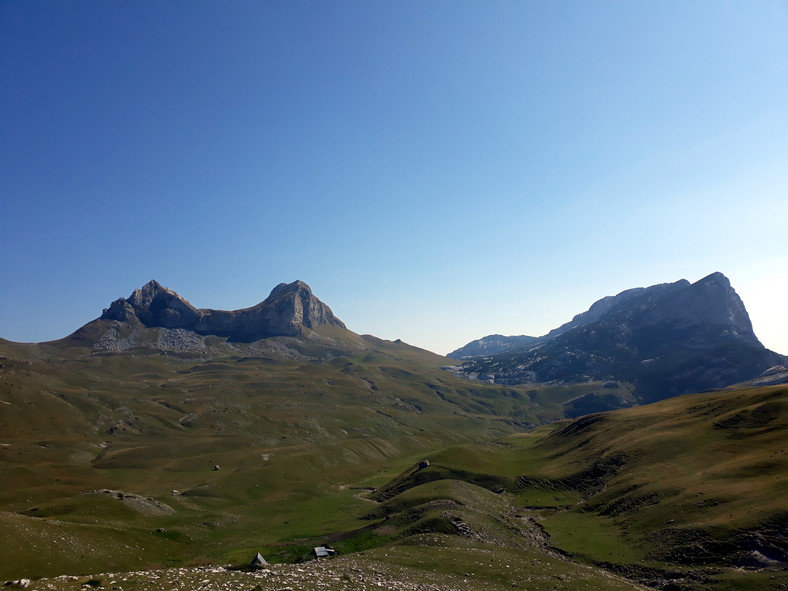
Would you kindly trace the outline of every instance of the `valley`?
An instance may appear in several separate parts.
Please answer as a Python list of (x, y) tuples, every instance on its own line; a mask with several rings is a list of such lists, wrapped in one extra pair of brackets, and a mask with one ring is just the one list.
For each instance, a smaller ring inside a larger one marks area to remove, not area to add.
[[(788, 585), (786, 417), (788, 390), (778, 377), (756, 386), (750, 383), (638, 405), (636, 384), (615, 378), (505, 384), (473, 381), (442, 369), (457, 362), (404, 343), (351, 333), (302, 282), (277, 286), (270, 299), (253, 308), (265, 327), (249, 326), (249, 315), (226, 316), (190, 308), (180, 296), (152, 282), (67, 338), (47, 343), (23, 344), (0, 340), (0, 522), (2, 526), (0, 580), (32, 579), (30, 589), (120, 588), (143, 589), (172, 584), (172, 588), (297, 589), (458, 589), (462, 588), (593, 589), (779, 589)], [(242, 333), (204, 334), (187, 323), (206, 318), (244, 318)], [(242, 569), (258, 551), (271, 563), (266, 570), (251, 574)], [(337, 551), (336, 557), (311, 562), (313, 548), (325, 543)], [(275, 326), (285, 333), (251, 341), (243, 337)], [(594, 413), (594, 404), (617, 400), (615, 412)], [(189, 317), (175, 321), (170, 308)]]

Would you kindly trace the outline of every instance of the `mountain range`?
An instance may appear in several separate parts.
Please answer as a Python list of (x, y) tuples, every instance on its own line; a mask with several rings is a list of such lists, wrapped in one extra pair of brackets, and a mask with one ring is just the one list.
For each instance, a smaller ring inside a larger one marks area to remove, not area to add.
[[(726, 277), (720, 273), (714, 273), (692, 284), (685, 280), (643, 288), (630, 289), (595, 302), (587, 311), (577, 315), (569, 322), (540, 337), (503, 337), (495, 335), (478, 339), (448, 355), (464, 363), (451, 369), (458, 375), (493, 383), (508, 384), (547, 383), (578, 383), (594, 381), (621, 381), (633, 384), (633, 393), (639, 402), (649, 402), (673, 396), (726, 386), (754, 378), (763, 372), (786, 362), (786, 358), (765, 348), (755, 336), (746, 308)], [(618, 403), (614, 397), (597, 395), (597, 411), (612, 408)]]
[(248, 342), (274, 336), (302, 336), (306, 330), (325, 325), (331, 325), (345, 328), (344, 324), (336, 318), (329, 308), (313, 295), (308, 285), (301, 281), (276, 286), (265, 300), (253, 307), (234, 311), (226, 311), (207, 309), (195, 309), (190, 303), (173, 291), (162, 286), (154, 280), (136, 290), (127, 298), (120, 298), (103, 311), (99, 321), (113, 321), (146, 326), (193, 331), (198, 334), (222, 336), (234, 341)]
[[(260, 304), (237, 311), (199, 309), (155, 280), (114, 301), (96, 319), (57, 341), (25, 344), (0, 339), (0, 521), (0, 578), (41, 577), (29, 589), (69, 591), (94, 586), (132, 591), (159, 587), (166, 578), (186, 591), (222, 587), (232, 575), (234, 588), (369, 589), (581, 589), (771, 589), (788, 583), (786, 525), (786, 385), (785, 358), (763, 348), (752, 331), (745, 308), (725, 277), (716, 273), (692, 285), (684, 281), (628, 291), (602, 300), (543, 338), (488, 338), (479, 357), (456, 361), (407, 344), (351, 332), (302, 281), (278, 284)], [(301, 565), (321, 543), (338, 551), (329, 568)], [(240, 568), (260, 551), (273, 565), (258, 578)], [(698, 387), (724, 389), (646, 403)], [(205, 569), (208, 564), (234, 565), (226, 569)]]
[(301, 281), (277, 285), (265, 300), (249, 308), (231, 311), (195, 308), (186, 299), (155, 281), (151, 281), (125, 298), (117, 299), (97, 318), (62, 340), (62, 344), (89, 346), (93, 351), (120, 352), (142, 347), (183, 354), (220, 355), (235, 351), (245, 351), (254, 355), (270, 355), (277, 358), (319, 356), (356, 349), (361, 345), (358, 335), (347, 330), (343, 322), (334, 315), (328, 306), (315, 297), (307, 284)]

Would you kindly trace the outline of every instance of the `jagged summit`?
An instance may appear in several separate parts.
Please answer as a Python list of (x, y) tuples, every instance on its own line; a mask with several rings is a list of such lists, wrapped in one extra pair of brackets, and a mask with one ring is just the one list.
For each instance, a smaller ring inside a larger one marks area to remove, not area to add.
[(746, 336), (758, 341), (753, 332), (752, 324), (744, 304), (732, 286), (728, 278), (720, 272), (715, 272), (690, 285), (685, 289), (676, 292), (663, 301), (662, 310), (650, 316), (646, 321), (657, 322), (669, 318), (689, 325), (707, 322), (728, 327), (729, 331), (741, 336)]
[(134, 290), (128, 299), (121, 298), (112, 302), (109, 308), (103, 311), (101, 319), (127, 322), (137, 320), (147, 326), (154, 326), (168, 328), (183, 328), (198, 321), (201, 313), (187, 301), (172, 290), (164, 287), (155, 280), (151, 280), (141, 288)]
[(283, 283), (276, 286), (264, 301), (250, 308), (232, 311), (197, 309), (174, 291), (153, 280), (131, 293), (128, 298), (115, 300), (103, 313), (100, 320), (136, 323), (149, 327), (189, 330), (204, 335), (216, 335), (239, 341), (252, 341), (273, 336), (297, 336), (303, 334), (305, 328), (312, 329), (325, 325), (345, 326), (332, 312), (328, 306), (315, 297), (307, 284), (299, 280), (289, 284)]
[(300, 280), (297, 280), (289, 284), (285, 283), (281, 283), (274, 287), (269, 295), (269, 299), (286, 293), (299, 292), (305, 292), (312, 296), (311, 288), (304, 282)]

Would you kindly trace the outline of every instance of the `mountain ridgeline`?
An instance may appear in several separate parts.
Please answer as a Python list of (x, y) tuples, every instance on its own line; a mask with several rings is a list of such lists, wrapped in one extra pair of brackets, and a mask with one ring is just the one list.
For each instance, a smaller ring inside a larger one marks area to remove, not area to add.
[(590, 309), (542, 337), (485, 337), (451, 353), (449, 357), (463, 359), (464, 363), (451, 370), (459, 375), (487, 382), (512, 385), (531, 383), (578, 383), (594, 381), (620, 381), (633, 383), (635, 397), (641, 402), (648, 402), (682, 394), (724, 387), (753, 378), (774, 366), (785, 363), (786, 358), (765, 348), (755, 336), (746, 308), (726, 277), (720, 273), (714, 273), (692, 284), (685, 280), (629, 290), (597, 301)]
[[(621, 397), (610, 389), (585, 394), (566, 409), (566, 417), (659, 400), (678, 395), (723, 387), (754, 378), (773, 367), (786, 364), (787, 358), (766, 349), (755, 336), (747, 310), (727, 278), (722, 273), (714, 273), (694, 283), (684, 280), (628, 290), (601, 299), (571, 320), (541, 337), (492, 335), (476, 340), (448, 355), (463, 362), (447, 369), (458, 377), (507, 386), (526, 384), (572, 385), (598, 382), (621, 383), (635, 398)], [(366, 350), (370, 337), (362, 337), (347, 329), (326, 304), (318, 299), (305, 282), (280, 283), (259, 305), (232, 311), (194, 308), (184, 297), (152, 280), (126, 298), (116, 299), (100, 316), (63, 341), (90, 346), (94, 352), (128, 352), (139, 347), (181, 354), (213, 357), (235, 353), (284, 359), (326, 358)]]
[[(684, 589), (688, 591), (787, 588), (786, 395), (784, 359), (758, 343), (743, 305), (725, 277), (716, 273), (692, 285), (685, 281), (631, 290), (603, 300), (544, 337), (513, 339), (497, 335), (481, 341), (476, 356), (446, 372), (447, 358), (404, 343), (353, 333), (301, 281), (278, 285), (262, 303), (237, 311), (201, 309), (154, 281), (113, 302), (100, 316), (63, 339), (41, 343), (16, 343), (0, 339), (0, 530), (0, 580), (46, 577), (26, 584), (32, 590), (70, 591), (99, 586), (141, 591), (171, 583), (185, 591), (214, 588), (259, 589), (529, 589)], [(724, 386), (751, 379), (747, 386), (672, 398), (649, 405), (637, 404), (700, 389)], [(316, 547), (329, 543), (338, 556), (304, 565)], [(258, 573), (244, 568), (258, 551), (272, 564)], [(381, 577), (396, 572), (402, 585)], [(618, 412), (590, 414), (628, 406)]]
[(365, 349), (361, 337), (346, 328), (329, 307), (317, 298), (306, 283), (299, 281), (277, 285), (265, 300), (252, 307), (231, 311), (196, 308), (180, 295), (155, 281), (150, 281), (127, 297), (115, 300), (101, 315), (58, 343), (64, 346), (87, 346), (95, 352), (116, 353), (138, 349), (155, 350), (177, 354), (216, 357), (229, 354), (241, 354), (282, 359), (323, 358)]
[(102, 313), (101, 320), (141, 323), (146, 326), (188, 330), (199, 334), (223, 336), (235, 341), (252, 341), (275, 336), (297, 336), (303, 334), (305, 327), (311, 329), (323, 325), (345, 326), (324, 303), (314, 296), (308, 285), (301, 281), (276, 286), (266, 300), (250, 308), (232, 311), (197, 309), (173, 291), (162, 286), (157, 281), (151, 281), (140, 289), (135, 290), (128, 299), (117, 299)]

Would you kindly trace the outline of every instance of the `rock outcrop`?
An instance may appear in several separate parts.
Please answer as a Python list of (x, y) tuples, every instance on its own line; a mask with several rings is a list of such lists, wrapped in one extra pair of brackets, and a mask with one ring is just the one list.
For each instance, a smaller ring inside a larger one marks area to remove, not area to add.
[(197, 309), (176, 293), (154, 281), (133, 292), (129, 297), (116, 300), (102, 313), (101, 320), (116, 321), (153, 328), (153, 327), (191, 331), (203, 335), (216, 335), (235, 341), (249, 342), (273, 336), (300, 336), (308, 329), (313, 329), (324, 325), (345, 326), (332, 312), (329, 307), (315, 297), (307, 284), (301, 281), (276, 286), (265, 300), (253, 307), (232, 311)]

